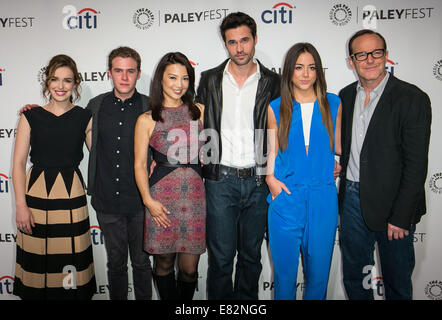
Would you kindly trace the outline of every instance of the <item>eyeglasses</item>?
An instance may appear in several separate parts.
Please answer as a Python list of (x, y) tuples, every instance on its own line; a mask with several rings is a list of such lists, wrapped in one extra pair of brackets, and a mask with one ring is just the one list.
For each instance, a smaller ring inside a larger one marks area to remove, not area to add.
[(355, 58), (355, 60), (359, 61), (363, 61), (367, 59), (369, 54), (370, 55), (371, 55), (373, 59), (377, 59), (383, 57), (385, 54), (385, 49), (377, 49), (370, 52), (358, 52), (351, 55), (349, 56)]

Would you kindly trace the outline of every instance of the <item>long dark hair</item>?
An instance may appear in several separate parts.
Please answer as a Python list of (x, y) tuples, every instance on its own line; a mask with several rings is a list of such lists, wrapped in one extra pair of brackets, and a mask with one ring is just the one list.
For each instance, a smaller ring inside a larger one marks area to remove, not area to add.
[(292, 77), (298, 58), (302, 53), (307, 52), (313, 56), (315, 64), (317, 77), (313, 86), (319, 105), (322, 117), (322, 121), (328, 133), (331, 151), (333, 150), (334, 142), (334, 128), (328, 100), (326, 94), (327, 86), (321, 60), (319, 54), (313, 45), (309, 43), (297, 43), (290, 48), (286, 55), (283, 68), (281, 80), (281, 100), (278, 133), (279, 148), (282, 151), (288, 148), (288, 137), (292, 115), (293, 101), (295, 99), (293, 90)]
[(150, 105), (152, 112), (152, 120), (163, 122), (161, 115), (163, 104), (163, 94), (162, 81), (165, 69), (168, 65), (177, 64), (183, 65), (186, 69), (189, 77), (189, 86), (182, 98), (183, 102), (188, 106), (190, 115), (193, 120), (196, 120), (200, 118), (200, 109), (194, 104), (195, 88), (195, 73), (191, 64), (185, 55), (179, 52), (171, 52), (164, 55), (159, 62), (157, 66), (151, 83), (150, 92)]

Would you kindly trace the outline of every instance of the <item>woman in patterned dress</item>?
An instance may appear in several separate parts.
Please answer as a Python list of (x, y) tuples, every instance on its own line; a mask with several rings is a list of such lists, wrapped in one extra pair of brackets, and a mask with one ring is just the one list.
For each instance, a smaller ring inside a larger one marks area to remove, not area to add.
[[(205, 190), (201, 175), (201, 167), (199, 163), (199, 150), (202, 144), (199, 138), (202, 128), (202, 106), (194, 105), (194, 70), (187, 58), (180, 52), (166, 54), (159, 62), (152, 81), (150, 93), (150, 111), (139, 116), (135, 127), (134, 146), (135, 155), (134, 164), (136, 182), (146, 207), (144, 249), (154, 255), (154, 276), (161, 300), (192, 300), (197, 281), (199, 256), (206, 250), (205, 237)], [(156, 165), (149, 178), (147, 169), (147, 152), (150, 145)], [(176, 259), (178, 266), (178, 276), (176, 281), (174, 268)]]
[[(73, 104), (73, 94), (77, 99), (80, 80), (75, 62), (67, 55), (57, 55), (51, 59), (46, 69), (46, 78), (43, 90), (44, 97), (49, 97), (49, 104), (23, 112), (18, 123), (14, 151), (12, 176), (14, 187), (16, 207), (17, 241), (16, 267), (13, 293), (24, 299), (67, 299), (71, 300), (91, 299), (96, 290), (96, 286), (87, 205), (82, 176), (78, 166), (83, 157), (83, 145), (85, 141), (90, 146), (91, 115), (89, 111)], [(26, 176), (26, 164), (29, 153), (33, 165)]]

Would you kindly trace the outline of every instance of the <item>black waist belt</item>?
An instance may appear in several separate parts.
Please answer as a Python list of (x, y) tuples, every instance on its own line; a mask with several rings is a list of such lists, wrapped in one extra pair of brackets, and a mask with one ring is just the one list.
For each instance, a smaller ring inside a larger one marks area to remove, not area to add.
[(236, 168), (223, 165), (219, 164), (219, 170), (220, 174), (227, 174), (235, 176), (239, 178), (247, 178), (255, 176), (256, 172), (256, 167), (242, 168)]
[(156, 165), (149, 179), (149, 186), (151, 187), (163, 178), (175, 170), (181, 167), (186, 167), (191, 168), (202, 178), (202, 169), (200, 163), (197, 158), (192, 159), (187, 163), (179, 163), (177, 160), (176, 163), (170, 163), (168, 159), (167, 155), (163, 154), (155, 149), (151, 148), (152, 153), (152, 157), (156, 164)]
[(171, 168), (186, 167), (190, 167), (199, 168), (200, 166), (199, 164), (195, 164), (189, 163), (184, 164), (178, 163), (174, 164), (167, 162), (156, 162), (158, 166), (171, 167)]

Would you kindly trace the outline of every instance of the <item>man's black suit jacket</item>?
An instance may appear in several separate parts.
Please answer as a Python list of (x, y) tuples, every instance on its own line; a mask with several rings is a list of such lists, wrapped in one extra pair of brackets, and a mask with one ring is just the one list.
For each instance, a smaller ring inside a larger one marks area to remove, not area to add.
[[(388, 223), (410, 231), (411, 225), (418, 223), (422, 215), (426, 213), (425, 193), (424, 186), (427, 173), (429, 144), (431, 120), (431, 104), (428, 95), (417, 87), (394, 77), (391, 74), (370, 121), (361, 151), (360, 158), (360, 204), (363, 217), (368, 228), (373, 231), (386, 231)], [(341, 130), (342, 152), (340, 163), (342, 167), (339, 196), (341, 205), (344, 195), (347, 166), (349, 161), (352, 133), (353, 113), (357, 87), (357, 81), (342, 89), (339, 94), (342, 101), (342, 126)]]

